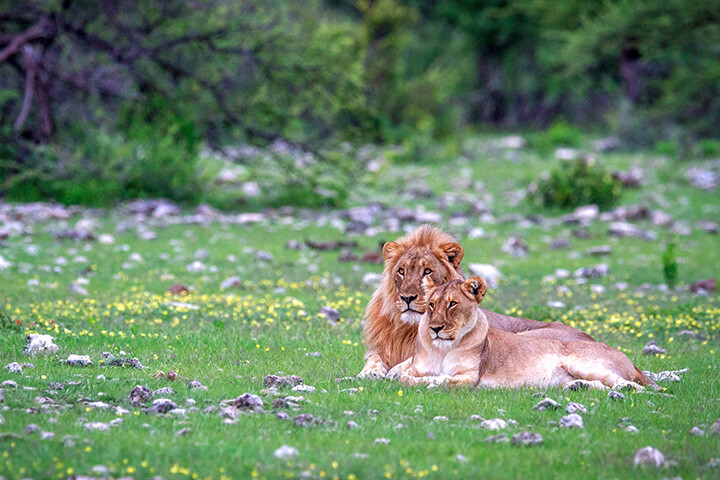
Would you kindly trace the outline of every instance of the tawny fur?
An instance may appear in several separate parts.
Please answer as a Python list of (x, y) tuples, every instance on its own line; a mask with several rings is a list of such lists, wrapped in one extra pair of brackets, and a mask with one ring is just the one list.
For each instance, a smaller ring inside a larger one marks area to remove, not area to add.
[[(421, 271), (426, 265), (432, 269), (432, 278), (437, 284), (464, 278), (460, 263), (463, 257), (463, 249), (452, 236), (433, 226), (424, 225), (394, 242), (388, 242), (383, 250), (386, 261), (381, 283), (373, 294), (365, 313), (364, 337), (367, 350), (365, 357), (366, 363), (359, 376), (383, 377), (389, 369), (408, 358), (412, 353), (417, 332), (417, 323), (406, 323), (402, 318), (403, 303), (399, 295), (418, 295), (413, 305), (418, 311), (417, 320), (425, 310)], [(491, 327), (530, 336), (571, 341), (576, 340), (594, 341), (589, 335), (559, 322), (551, 323), (512, 317), (483, 309)], [(399, 281), (396, 271), (399, 262), (409, 266), (407, 276)]]
[(490, 327), (484, 313), (478, 308), (486, 289), (484, 281), (478, 277), (473, 277), (464, 282), (455, 280), (436, 287), (430, 278), (425, 280), (428, 308), (420, 323), (413, 356), (390, 370), (388, 376), (410, 384), (445, 382), (452, 384), (475, 385), (490, 387), (548, 386), (565, 384), (577, 380), (600, 382), (604, 387), (615, 388), (627, 386), (656, 386), (654, 382), (637, 369), (625, 354), (604, 344), (584, 341), (560, 341), (510, 333)]

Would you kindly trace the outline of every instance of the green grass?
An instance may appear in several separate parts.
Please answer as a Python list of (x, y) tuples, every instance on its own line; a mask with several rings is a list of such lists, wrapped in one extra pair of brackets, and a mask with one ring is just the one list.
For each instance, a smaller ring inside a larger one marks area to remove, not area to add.
[[(0, 425), (0, 475), (9, 478), (66, 478), (71, 475), (103, 476), (92, 468), (105, 465), (111, 477), (215, 478), (286, 477), (329, 478), (666, 478), (718, 478), (720, 470), (707, 464), (720, 456), (720, 437), (710, 435), (709, 427), (720, 415), (719, 305), (717, 295), (697, 298), (687, 292), (635, 291), (642, 283), (661, 284), (665, 230), (640, 223), (661, 233), (658, 242), (609, 238), (603, 222), (591, 226), (592, 239), (571, 238), (568, 225), (520, 228), (514, 223), (484, 225), (488, 239), (460, 238), (466, 250), (464, 263), (494, 263), (505, 273), (499, 288), (489, 290), (484, 307), (540, 319), (565, 321), (626, 352), (641, 369), (654, 371), (689, 368), (681, 383), (663, 384), (672, 397), (646, 393), (626, 393), (625, 401), (609, 401), (604, 392), (565, 392), (560, 389), (483, 390), (406, 388), (394, 382), (353, 379), (363, 366), (362, 315), (373, 289), (361, 283), (364, 272), (381, 272), (380, 265), (337, 263), (339, 253), (287, 250), (286, 241), (342, 239), (344, 235), (330, 226), (302, 225), (274, 220), (263, 226), (180, 225), (156, 229), (157, 240), (141, 241), (133, 231), (117, 234), (113, 245), (55, 240), (39, 225), (35, 236), (10, 238), (0, 253), (15, 265), (0, 273), (0, 364), (32, 362), (36, 367), (14, 375), (1, 368), (0, 381), (16, 380), (18, 389), (4, 389), (4, 424)], [(530, 151), (514, 162), (484, 155), (443, 164), (402, 165), (388, 169), (372, 189), (372, 198), (394, 202), (407, 175), (423, 175), (436, 193), (451, 191), (449, 180), (464, 168), (486, 185), (496, 218), (510, 213), (556, 215), (523, 202), (511, 207), (503, 193), (523, 188), (553, 163)], [(624, 168), (636, 162), (648, 167), (646, 187), (625, 193), (622, 204), (646, 202), (655, 209), (659, 193), (670, 203), (662, 209), (689, 223), (718, 217), (720, 198), (688, 186), (682, 176), (685, 166), (642, 154), (600, 155), (607, 168)], [(317, 388), (290, 417), (308, 412), (327, 422), (311, 429), (275, 417), (271, 396), (263, 395), (268, 414), (242, 414), (236, 424), (223, 424), (217, 413), (202, 414), (204, 408), (247, 392), (261, 394), (265, 374), (295, 374)], [(720, 257), (717, 237), (695, 229), (691, 236), (676, 238), (680, 285), (716, 275)], [(186, 417), (149, 415), (126, 401), (131, 388), (139, 383), (153, 389), (170, 385), (176, 392), (168, 397), (184, 408), (191, 397), (201, 410)], [(483, 443), (491, 433), (468, 419), (472, 414), (516, 420), (507, 435), (530, 429), (543, 435), (543, 445), (531, 447)], [(584, 430), (564, 430), (555, 425), (565, 411), (534, 412), (538, 394), (585, 404)], [(572, 278), (551, 282), (542, 279), (559, 268), (574, 269), (602, 262), (610, 264), (611, 275), (580, 285)], [(60, 355), (27, 358), (22, 352), (26, 332), (47, 332), (57, 336)], [(610, 257), (568, 259), (568, 250), (550, 251), (545, 240), (566, 235), (573, 251), (584, 252), (591, 246), (612, 245)], [(82, 398), (107, 402), (131, 410), (108, 432), (84, 430), (84, 422), (108, 422), (118, 417), (112, 410), (86, 409)], [(648, 444), (660, 449), (671, 463), (662, 470), (632, 467), (634, 452)], [(72, 263), (76, 255), (86, 255), (92, 268), (87, 298), (67, 292), (66, 287), (88, 265)], [(103, 351), (139, 358), (146, 370), (109, 367), (101, 363)], [(514, 258), (500, 251), (507, 236), (520, 234), (531, 248), (529, 258)], [(193, 274), (185, 270), (199, 247), (211, 252), (203, 262), (218, 269)], [(358, 252), (375, 251), (380, 240), (391, 240), (398, 234), (380, 231), (375, 237), (358, 237)], [(159, 370), (204, 383), (209, 391), (187, 390), (184, 381), (151, 378)], [(96, 364), (89, 368), (67, 367), (58, 361), (71, 353), (90, 355)], [(60, 255), (70, 261), (60, 272), (22, 271), (18, 265), (53, 266)], [(645, 358), (640, 351), (649, 339), (655, 339), (669, 354)], [(338, 308), (343, 319), (334, 324), (316, 314), (323, 304)], [(284, 443), (299, 449), (299, 456), (284, 462), (272, 453)], [(35, 398), (49, 396), (61, 407), (49, 413), (39, 413)], [(165, 291), (176, 282), (194, 288), (188, 297), (170, 297)], [(103, 219), (100, 231), (115, 233), (115, 224), (128, 220), (114, 213)], [(244, 279), (242, 288), (220, 291), (220, 282), (235, 274)], [(51, 440), (22, 432), (29, 423), (56, 434)], [(271, 252), (275, 263), (259, 264), (247, 247)], [(676, 336), (684, 328), (706, 335), (705, 342)], [(50, 382), (81, 381), (55, 393), (48, 392)], [(131, 253), (141, 253), (143, 261), (128, 269), (122, 268)], [(197, 311), (168, 306), (172, 300), (198, 305)], [(547, 308), (548, 299), (566, 302), (566, 309)], [(39, 246), (39, 255), (28, 255), (24, 249), (31, 243)], [(702, 426), (706, 436), (689, 436), (693, 426)], [(590, 284), (606, 286), (605, 294), (593, 294)], [(640, 430), (636, 435), (623, 431), (629, 422)], [(616, 290), (615, 282), (628, 282), (627, 291)], [(376, 438), (389, 438), (390, 445), (374, 444)], [(560, 285), (568, 286), (571, 295), (557, 293)], [(362, 428), (346, 430), (348, 419)], [(192, 430), (185, 436), (174, 435), (184, 427)], [(433, 201), (417, 202), (433, 210)], [(432, 419), (443, 414), (447, 422)]]

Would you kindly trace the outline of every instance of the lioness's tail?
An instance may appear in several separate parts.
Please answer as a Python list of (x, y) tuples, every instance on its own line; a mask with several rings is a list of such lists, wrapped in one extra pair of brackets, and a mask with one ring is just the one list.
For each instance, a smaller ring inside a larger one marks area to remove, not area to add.
[(636, 367), (635, 368), (636, 374), (636, 378), (633, 380), (637, 383), (638, 383), (643, 386), (653, 386), (657, 387), (657, 384), (644, 373), (641, 371)]

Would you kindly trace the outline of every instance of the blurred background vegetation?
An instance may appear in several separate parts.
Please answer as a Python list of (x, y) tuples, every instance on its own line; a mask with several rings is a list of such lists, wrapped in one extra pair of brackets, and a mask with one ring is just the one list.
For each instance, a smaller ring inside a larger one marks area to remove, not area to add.
[[(342, 205), (358, 172), (363, 145), (392, 145), (392, 161), (415, 161), (453, 155), (459, 139), (471, 132), (512, 131), (525, 133), (539, 151), (578, 144), (581, 132), (615, 136), (624, 148), (655, 148), (661, 153), (679, 157), (691, 152), (711, 156), (720, 154), (720, 0), (562, 0), (327, 0), (321, 1), (139, 0), (90, 2), (67, 0), (0, 0), (0, 199), (44, 200), (105, 206), (131, 197), (164, 197), (186, 204), (205, 202), (224, 208), (253, 207), (252, 202), (223, 194), (213, 183), (221, 167), (206, 158), (221, 156), (238, 167), (241, 176), (251, 171), (264, 195), (257, 206), (298, 205)], [(571, 193), (560, 195), (568, 205), (573, 204)]]

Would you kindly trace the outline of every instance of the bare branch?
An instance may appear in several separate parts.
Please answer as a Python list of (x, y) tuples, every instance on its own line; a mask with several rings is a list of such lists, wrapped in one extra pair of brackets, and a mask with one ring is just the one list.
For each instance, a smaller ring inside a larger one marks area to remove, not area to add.
[(0, 63), (4, 62), (11, 56), (15, 54), (27, 43), (36, 39), (45, 38), (51, 34), (52, 23), (48, 17), (44, 15), (39, 22), (27, 30), (19, 34), (13, 36), (5, 47), (0, 53)]

